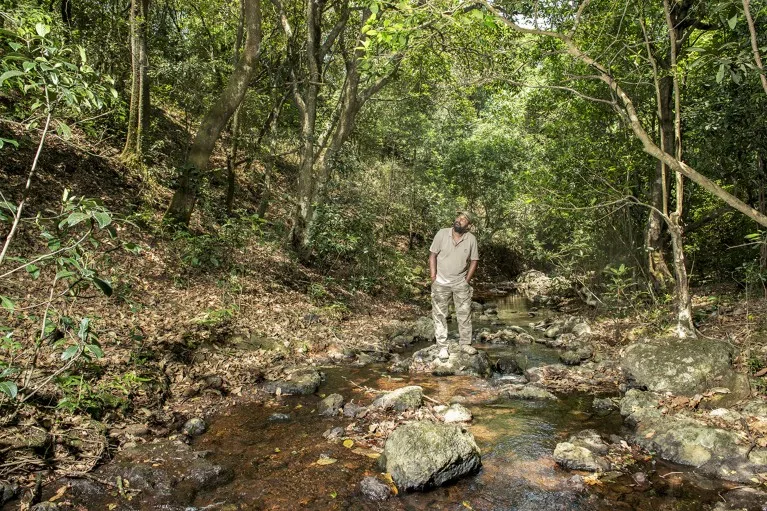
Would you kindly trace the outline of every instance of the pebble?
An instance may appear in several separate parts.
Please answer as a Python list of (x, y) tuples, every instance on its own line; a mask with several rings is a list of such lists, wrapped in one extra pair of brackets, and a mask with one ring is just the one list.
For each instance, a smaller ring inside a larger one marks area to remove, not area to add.
[(325, 431), (322, 436), (328, 440), (336, 440), (341, 438), (345, 434), (345, 430), (341, 427), (335, 427)]
[(187, 435), (192, 437), (202, 435), (207, 429), (207, 425), (204, 420), (198, 417), (188, 419), (182, 428), (182, 432)]
[(290, 421), (291, 418), (289, 414), (281, 413), (275, 413), (271, 415), (270, 416), (267, 420), (273, 422), (285, 422)]
[(392, 492), (391, 488), (386, 484), (378, 480), (377, 478), (369, 476), (363, 479), (360, 485), (361, 492), (369, 499), (373, 501), (384, 501), (390, 497)]

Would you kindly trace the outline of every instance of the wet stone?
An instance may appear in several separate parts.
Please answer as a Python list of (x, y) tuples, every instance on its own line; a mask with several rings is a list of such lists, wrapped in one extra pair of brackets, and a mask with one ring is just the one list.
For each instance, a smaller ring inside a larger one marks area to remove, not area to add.
[(380, 396), (372, 403), (372, 407), (386, 410), (391, 409), (401, 412), (401, 411), (414, 410), (420, 407), (423, 402), (423, 389), (419, 386), (406, 386), (384, 394)]
[(333, 416), (338, 415), (344, 402), (344, 398), (340, 394), (334, 393), (326, 397), (319, 403), (318, 408), (318, 413), (323, 416)]
[(202, 435), (207, 429), (207, 425), (203, 419), (196, 417), (190, 419), (186, 421), (182, 428), (182, 432), (187, 435), (192, 437)]
[(281, 380), (277, 380), (265, 383), (263, 389), (272, 394), (310, 395), (316, 392), (321, 384), (322, 378), (321, 374), (316, 369), (304, 369), (293, 372), (288, 378)]
[(4, 504), (14, 498), (19, 489), (17, 485), (4, 481), (0, 483), (0, 505)]
[(271, 422), (287, 422), (291, 420), (291, 418), (289, 414), (283, 413), (274, 413), (269, 416), (267, 420)]
[(559, 399), (555, 395), (543, 388), (533, 385), (528, 384), (526, 385), (511, 385), (507, 388), (504, 389), (503, 394), (510, 399), (539, 400), (555, 400)]
[(332, 441), (342, 438), (346, 431), (341, 427), (335, 427), (325, 431), (322, 436), (328, 440)]
[(369, 499), (373, 501), (384, 501), (390, 497), (392, 493), (391, 487), (374, 477), (365, 477), (360, 484), (360, 489), (363, 495), (364, 495)]
[(592, 407), (597, 411), (610, 411), (617, 410), (618, 406), (613, 399), (609, 398), (594, 398), (592, 403)]
[(444, 413), (443, 420), (447, 423), (467, 422), (471, 421), (473, 417), (471, 411), (462, 405), (457, 403), (453, 403)]
[(361, 417), (367, 412), (367, 408), (358, 404), (349, 402), (351, 403), (346, 403), (343, 407), (343, 415), (350, 418)]

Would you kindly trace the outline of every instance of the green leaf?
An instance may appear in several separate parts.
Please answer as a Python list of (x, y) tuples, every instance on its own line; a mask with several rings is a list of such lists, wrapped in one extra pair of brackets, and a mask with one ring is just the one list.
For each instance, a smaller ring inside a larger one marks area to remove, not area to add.
[(10, 70), (0, 75), (0, 87), (7, 80), (14, 77), (20, 76), (24, 74), (22, 71), (16, 70)]
[(40, 37), (45, 37), (49, 32), (50, 34), (50, 27), (42, 23), (37, 23), (35, 28), (37, 33)]
[(724, 78), (725, 72), (725, 65), (721, 64), (717, 73), (716, 77), (716, 81), (717, 83), (721, 83)]
[(56, 130), (57, 132), (64, 140), (68, 140), (71, 138), (72, 134), (71, 130), (68, 125), (62, 122), (58, 122)]
[(40, 268), (34, 264), (30, 264), (25, 267), (26, 271), (30, 274), (33, 280), (37, 280), (39, 278), (40, 274)]
[(94, 212), (93, 217), (98, 223), (99, 227), (102, 229), (109, 225), (112, 221), (110, 214), (105, 212)]
[(16, 140), (1, 138), (0, 136), (0, 148), (4, 147), (5, 143), (12, 145), (16, 148), (20, 147), (19, 146), (19, 144)]
[(88, 214), (80, 212), (74, 212), (69, 215), (65, 221), (70, 227), (74, 226), (89, 218)]
[(26, 61), (22, 63), (22, 67), (25, 73), (27, 73), (35, 67), (35, 62), (31, 61)]
[(87, 63), (87, 59), (85, 51), (85, 48), (82, 46), (78, 46), (78, 48), (82, 64), (86, 64)]
[(1, 306), (9, 311), (13, 312), (15, 308), (15, 303), (7, 297), (0, 295), (0, 302)]
[(736, 15), (732, 17), (728, 20), (728, 24), (730, 28), (730, 29), (734, 29), (737, 23), (738, 19), (737, 13)]
[(91, 353), (94, 357), (99, 358), (103, 358), (104, 354), (103, 350), (96, 344), (89, 344), (85, 346), (85, 350)]
[(86, 341), (89, 333), (90, 327), (90, 318), (82, 318), (80, 324), (78, 333), (78, 337), (84, 342)]
[(65, 361), (70, 359), (72, 358), (77, 354), (78, 350), (78, 346), (74, 345), (76, 346), (71, 346), (65, 350), (62, 354), (61, 359)]
[(97, 277), (92, 277), (92, 282), (108, 297), (112, 295), (113, 289), (110, 283)]
[(18, 392), (18, 387), (14, 382), (8, 381), (0, 381), (0, 393), (6, 394), (9, 398), (13, 399), (17, 396)]

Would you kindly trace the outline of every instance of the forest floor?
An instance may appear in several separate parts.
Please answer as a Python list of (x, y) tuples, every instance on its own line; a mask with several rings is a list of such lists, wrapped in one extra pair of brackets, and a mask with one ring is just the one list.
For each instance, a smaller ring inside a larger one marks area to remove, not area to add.
[[(380, 282), (374, 294), (353, 289), (342, 274), (331, 274), (301, 265), (265, 227), (243, 227), (247, 232), (212, 259), (200, 219), (196, 220), (197, 237), (178, 235), (156, 227), (169, 196), (168, 190), (147, 188), (113, 160), (54, 141), (54, 149), (44, 154), (39, 175), (35, 178), (29, 212), (56, 210), (64, 187), (74, 195), (99, 198), (113, 212), (120, 240), (140, 247), (138, 253), (93, 247), (90, 261), (112, 284), (114, 292), (107, 298), (91, 290), (75, 298), (60, 296), (50, 303), (54, 320), (90, 318), (105, 356), (84, 360), (62, 372), (62, 345), (45, 338), (28, 391), (37, 389), (36, 396), (14, 412), (6, 399), (2, 425), (5, 436), (34, 427), (45, 429), (52, 438), (64, 438), (66, 430), (95, 428), (92, 418), (107, 429), (108, 445), (57, 445), (52, 456), (0, 460), (0, 479), (13, 479), (25, 485), (32, 484), (38, 471), (54, 466), (59, 474), (88, 471), (122, 443), (140, 437), (173, 435), (188, 418), (210, 414), (243, 401), (263, 400), (256, 383), (281, 377), (294, 367), (311, 364), (350, 363), (358, 352), (387, 350), (386, 336), (399, 321), (413, 319), (428, 313), (427, 284), (424, 274), (421, 296), (404, 300)], [(738, 361), (744, 371), (756, 372), (767, 364), (767, 339), (764, 335), (767, 301), (743, 299), (736, 288), (699, 289), (694, 302), (702, 334), (730, 341), (744, 351)], [(37, 278), (22, 270), (2, 279), (2, 295), (15, 299), (15, 312), (6, 311), (2, 325), (13, 330), (13, 347), (6, 336), (0, 357), (8, 364), (26, 368), (39, 335), (42, 311), (34, 305), (48, 303), (54, 269), (43, 267)], [(588, 311), (573, 304), (571, 311), (589, 316), (598, 342), (611, 352), (644, 335), (657, 334), (666, 310), (626, 310), (618, 317), (610, 311)], [(11, 200), (17, 198), (25, 180), (27, 155), (10, 158), (0, 170), (0, 181), (7, 184)], [(27, 223), (12, 245), (11, 255), (26, 256), (45, 250), (34, 222)]]

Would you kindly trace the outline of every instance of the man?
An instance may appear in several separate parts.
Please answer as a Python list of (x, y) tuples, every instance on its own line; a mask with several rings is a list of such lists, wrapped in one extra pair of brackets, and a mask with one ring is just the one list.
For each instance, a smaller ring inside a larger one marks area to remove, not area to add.
[(470, 345), (472, 341), (471, 300), (473, 292), (470, 282), (476, 270), (479, 258), (476, 237), (469, 231), (473, 221), (473, 215), (466, 211), (459, 211), (452, 227), (440, 229), (431, 244), (429, 261), (431, 280), (432, 312), (435, 330), (436, 342), (440, 349), (439, 358), (445, 360), (449, 358), (447, 336), (448, 332), (447, 321), (448, 306), (451, 295), (455, 305), (459, 334), (459, 344)]

